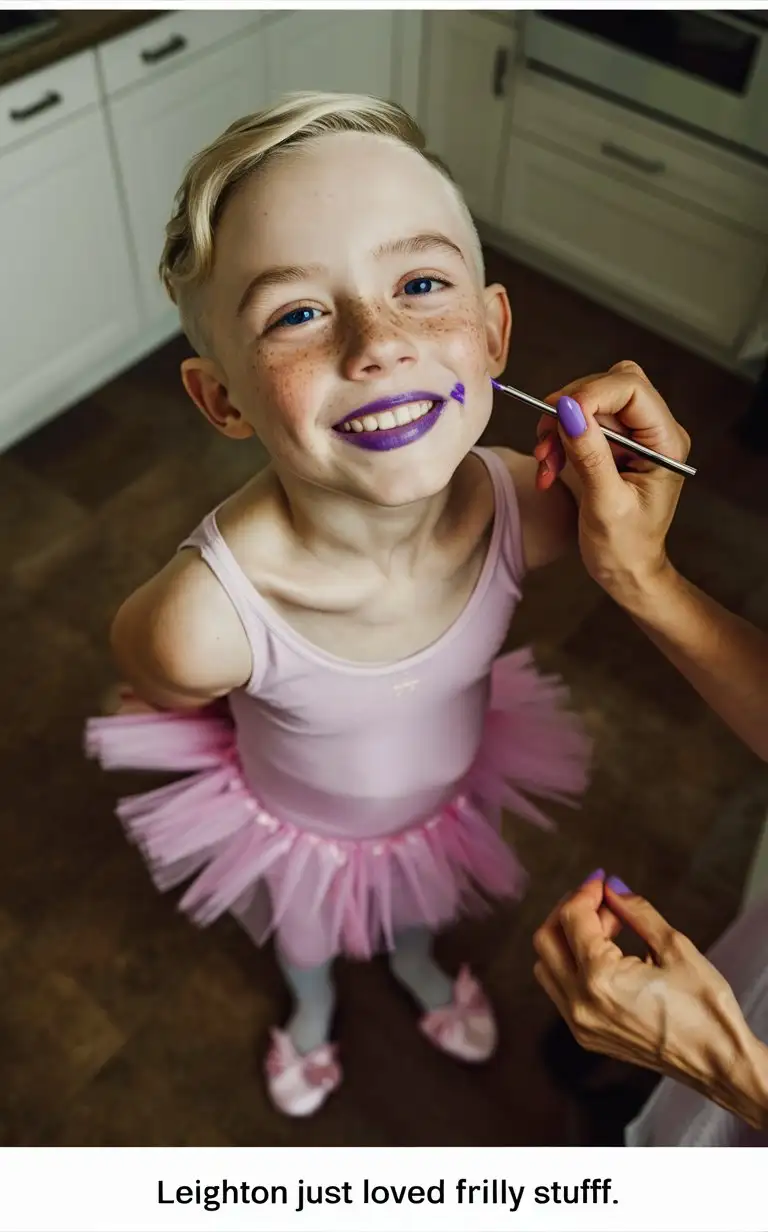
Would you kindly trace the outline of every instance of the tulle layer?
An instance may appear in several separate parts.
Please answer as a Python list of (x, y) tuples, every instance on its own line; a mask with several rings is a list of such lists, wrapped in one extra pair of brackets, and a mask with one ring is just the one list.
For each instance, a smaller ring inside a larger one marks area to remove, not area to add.
[(391, 948), (396, 931), (422, 923), (434, 929), (465, 913), (479, 911), (492, 899), (521, 895), (526, 876), (514, 852), (502, 839), (497, 825), (502, 808), (508, 808), (537, 825), (552, 824), (530, 796), (573, 803), (586, 786), (590, 747), (577, 719), (566, 708), (567, 695), (559, 681), (539, 676), (527, 651), (497, 659), (493, 674), (491, 700), (479, 753), (460, 793), (437, 814), (385, 839), (331, 840), (295, 826), (267, 811), (244, 779), (237, 754), (234, 727), (227, 708), (220, 705), (194, 714), (134, 714), (89, 720), (86, 732), (86, 752), (105, 767), (188, 772), (179, 782), (120, 801), (117, 811), (129, 839), (140, 847), (158, 889), (168, 890), (192, 879), (179, 905), (198, 925), (208, 925), (228, 910), (236, 910), (260, 884), (267, 884), (271, 905), (263, 937), (296, 921), (297, 903), (308, 926), (323, 924), (328, 952), (367, 957), (380, 948)]

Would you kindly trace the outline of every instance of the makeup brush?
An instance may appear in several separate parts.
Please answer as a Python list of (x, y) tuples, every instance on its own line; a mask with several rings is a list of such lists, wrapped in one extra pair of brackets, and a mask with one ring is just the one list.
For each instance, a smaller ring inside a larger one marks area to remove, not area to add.
[[(684, 476), (696, 476), (696, 468), (686, 463), (671, 459), (630, 438), (605, 427), (599, 425), (605, 437), (610, 441), (652, 462), (656, 465)], [(542, 413), (554, 418), (559, 418), (557, 410), (545, 402), (518, 389), (492, 379), (492, 384), (495, 389), (519, 401), (535, 408)]]

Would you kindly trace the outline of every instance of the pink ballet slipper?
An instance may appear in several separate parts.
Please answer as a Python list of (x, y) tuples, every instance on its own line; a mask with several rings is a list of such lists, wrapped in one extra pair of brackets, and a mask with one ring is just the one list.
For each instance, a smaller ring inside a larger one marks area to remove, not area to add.
[(267, 1055), (265, 1066), (268, 1093), (275, 1106), (286, 1115), (294, 1117), (309, 1117), (322, 1106), (328, 1097), (341, 1083), (342, 1071), (336, 1057), (335, 1045), (324, 1044), (305, 1055), (298, 1053), (286, 1032), (274, 1029), (272, 1033), (272, 1043)]
[(490, 1004), (481, 987), (467, 967), (463, 966), (454, 985), (454, 996), (450, 1004), (427, 1013), (420, 1021), (420, 1028), (430, 1041), (447, 1054), (466, 1062), (476, 1063), (488, 1060), (494, 1052), (497, 1041), (497, 1028)]

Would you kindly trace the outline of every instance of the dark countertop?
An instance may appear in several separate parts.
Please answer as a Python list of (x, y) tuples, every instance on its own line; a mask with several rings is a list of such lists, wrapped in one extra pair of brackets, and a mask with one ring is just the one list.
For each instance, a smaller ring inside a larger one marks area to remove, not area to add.
[(65, 58), (96, 46), (105, 41), (155, 19), (172, 10), (115, 11), (105, 10), (59, 10), (55, 13), (59, 20), (55, 30), (42, 37), (4, 53), (0, 50), (0, 86), (37, 71)]

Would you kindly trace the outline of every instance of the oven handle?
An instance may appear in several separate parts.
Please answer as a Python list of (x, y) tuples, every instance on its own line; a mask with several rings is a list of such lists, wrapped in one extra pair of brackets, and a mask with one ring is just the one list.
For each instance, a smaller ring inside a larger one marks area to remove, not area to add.
[(652, 175), (661, 175), (667, 170), (665, 161), (647, 159), (629, 150), (610, 141), (606, 141), (601, 144), (600, 150), (603, 156), (622, 163), (645, 174)]

